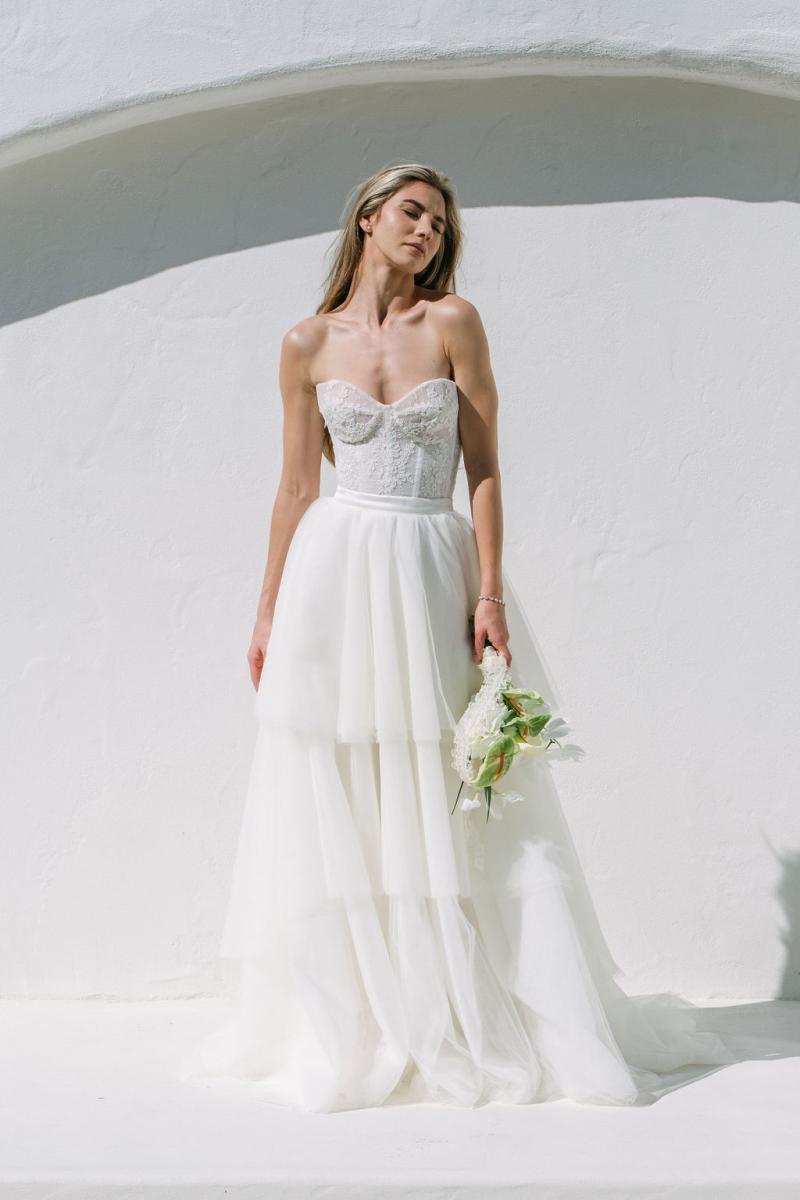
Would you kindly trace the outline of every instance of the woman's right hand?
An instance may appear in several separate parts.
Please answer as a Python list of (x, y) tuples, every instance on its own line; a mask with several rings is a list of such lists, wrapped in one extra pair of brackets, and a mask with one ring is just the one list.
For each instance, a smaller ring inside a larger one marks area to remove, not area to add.
[(251, 643), (247, 655), (251, 680), (255, 689), (258, 690), (271, 631), (272, 617), (258, 617), (254, 628)]

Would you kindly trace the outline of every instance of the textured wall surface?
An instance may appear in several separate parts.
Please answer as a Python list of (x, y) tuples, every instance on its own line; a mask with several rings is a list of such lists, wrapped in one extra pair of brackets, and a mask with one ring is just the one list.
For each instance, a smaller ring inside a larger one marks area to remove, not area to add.
[(364, 5), (362, 0), (257, 3), (253, 0), (142, 0), (134, 6), (122, 0), (87, 0), (58, 8), (46, 0), (8, 0), (0, 16), (0, 51), (4, 69), (0, 79), (0, 160), (10, 161), (170, 115), (343, 86), (348, 83), (503, 77), (526, 74), (651, 76), (720, 83), (772, 94), (800, 97), (800, 14), (794, 4), (746, 0), (701, 5), (694, 0), (506, 0)]
[[(787, 8), (730, 4), (723, 22), (692, 5), (565, 5), (547, 26), (545, 6), (404, 8), (345, 25), (349, 8), (229, 5), (223, 27), (215, 5), (83, 6), (67, 15), (35, 3), (8, 7), (0, 21), (5, 87), (0, 257), (0, 380), (3, 430), (2, 733), (7, 788), (0, 882), (0, 992), (18, 994), (177, 996), (218, 987), (214, 961), (255, 729), (246, 659), (280, 462), (282, 412), (275, 368), (282, 332), (312, 310), (346, 194), (356, 181), (390, 160), (427, 160), (451, 174), (464, 209), (468, 245), (457, 288), (480, 308), (490, 338), (500, 397), (507, 568), (522, 595), (587, 759), (557, 767), (560, 792), (612, 950), (637, 991), (670, 986), (695, 996), (800, 996), (797, 932), (800, 890), (796, 676), (800, 659), (797, 447), (800, 430), (800, 150), (797, 30), (778, 20)], [(379, 65), (357, 68), (320, 103), (317, 67), (370, 52)], [(249, 74), (281, 78), (279, 90), (244, 103), (218, 82)], [(137, 102), (153, 94), (196, 99), (196, 112)], [(473, 40), (498, 49), (492, 69), (472, 70)], [(631, 46), (628, 76), (605, 77), (607, 59)], [(676, 49), (696, 79), (667, 78)], [(714, 61), (736, 87), (700, 81)], [(126, 126), (101, 123), (124, 105)], [(556, 62), (557, 34), (570, 50)]]

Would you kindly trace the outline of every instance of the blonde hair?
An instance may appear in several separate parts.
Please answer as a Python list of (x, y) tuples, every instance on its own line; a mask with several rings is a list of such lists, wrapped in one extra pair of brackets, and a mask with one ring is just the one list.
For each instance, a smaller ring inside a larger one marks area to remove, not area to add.
[[(414, 279), (416, 285), (434, 290), (455, 292), (455, 272), (461, 257), (463, 238), (458, 202), (448, 176), (427, 165), (416, 163), (402, 163), (383, 168), (351, 190), (345, 211), (342, 228), (332, 250), (333, 260), (324, 284), (324, 296), (316, 310), (317, 314), (327, 313), (341, 306), (352, 294), (363, 254), (364, 232), (359, 223), (360, 217), (372, 215), (396, 192), (408, 182), (421, 181), (439, 189), (445, 202), (445, 229), (439, 249), (434, 257)], [(323, 455), (335, 465), (334, 449), (327, 425), (324, 430)]]

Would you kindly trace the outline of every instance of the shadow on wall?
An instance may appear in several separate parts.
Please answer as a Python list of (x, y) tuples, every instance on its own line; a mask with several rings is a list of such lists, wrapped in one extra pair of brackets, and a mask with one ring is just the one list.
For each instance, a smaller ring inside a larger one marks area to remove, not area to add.
[(781, 876), (775, 890), (776, 899), (785, 918), (785, 922), (779, 934), (784, 948), (785, 960), (780, 980), (776, 987), (777, 998), (800, 1000), (800, 853), (782, 853), (771, 842), (763, 829), (762, 835), (781, 870)]
[(335, 230), (349, 187), (383, 164), (403, 159), (427, 161), (452, 175), (463, 207), (572, 205), (698, 195), (762, 202), (800, 199), (796, 162), (800, 109), (794, 101), (710, 85), (650, 79), (566, 79), (542, 78), (358, 86), (175, 118), (95, 140), (3, 171), (2, 323), (7, 324), (195, 260)]

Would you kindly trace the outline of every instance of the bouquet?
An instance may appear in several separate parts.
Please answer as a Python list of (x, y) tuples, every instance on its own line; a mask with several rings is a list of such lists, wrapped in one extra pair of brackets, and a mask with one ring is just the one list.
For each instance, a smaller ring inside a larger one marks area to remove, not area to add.
[(493, 792), (508, 804), (524, 798), (515, 791), (502, 791), (494, 786), (509, 770), (518, 754), (533, 757), (546, 755), (547, 759), (580, 757), (583, 753), (579, 746), (560, 744), (569, 727), (562, 718), (554, 715), (541, 695), (534, 690), (514, 686), (510, 680), (510, 670), (505, 658), (486, 640), (480, 665), (484, 681), (469, 703), (455, 728), (451, 763), (462, 780), (451, 814), (455, 809), (465, 783), (472, 789), (472, 795), (465, 796), (461, 804), (462, 810), (480, 807), (479, 793), (483, 792), (487, 806), (487, 822), (490, 814), (499, 819), (499, 813), (491, 808)]

